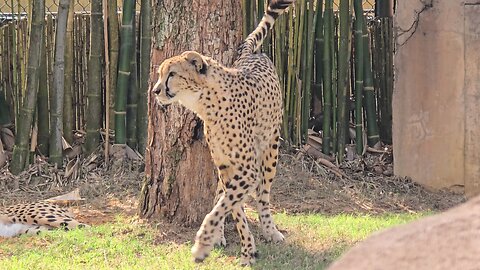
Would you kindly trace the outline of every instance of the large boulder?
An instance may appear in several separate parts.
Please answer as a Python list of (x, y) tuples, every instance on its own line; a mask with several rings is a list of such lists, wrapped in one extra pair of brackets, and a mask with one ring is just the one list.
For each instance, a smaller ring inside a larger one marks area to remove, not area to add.
[(465, 203), (440, 214), (424, 218), (414, 222), (389, 229), (375, 234), (355, 246), (330, 266), (328, 270), (347, 270), (352, 269), (359, 270), (366, 269), (371, 270), (400, 269), (405, 270), (412, 269), (427, 269), (431, 270), (448, 269), (480, 269), (480, 195)]

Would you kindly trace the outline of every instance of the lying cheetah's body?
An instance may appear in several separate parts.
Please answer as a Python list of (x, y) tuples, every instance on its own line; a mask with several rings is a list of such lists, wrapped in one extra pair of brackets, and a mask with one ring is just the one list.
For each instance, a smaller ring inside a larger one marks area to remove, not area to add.
[(79, 222), (65, 209), (53, 204), (46, 202), (36, 202), (34, 203), (18, 204), (10, 206), (0, 210), (0, 237), (11, 237), (23, 234), (36, 234), (42, 231), (50, 230), (56, 228), (72, 229), (81, 226), (86, 226)]

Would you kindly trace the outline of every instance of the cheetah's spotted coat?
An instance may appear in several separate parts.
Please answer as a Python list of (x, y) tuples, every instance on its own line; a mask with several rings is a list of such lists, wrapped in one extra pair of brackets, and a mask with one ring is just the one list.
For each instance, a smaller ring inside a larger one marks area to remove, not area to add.
[(50, 230), (56, 228), (63, 228), (67, 230), (79, 227), (87, 226), (74, 219), (73, 215), (66, 210), (56, 205), (46, 202), (36, 202), (34, 203), (20, 204), (9, 206), (3, 209), (0, 209), (0, 237), (11, 237), (23, 234), (36, 234), (42, 231)]
[(167, 104), (178, 102), (195, 113), (204, 121), (206, 137), (214, 163), (217, 166), (222, 187), (217, 203), (206, 217), (197, 233), (192, 253), (196, 261), (201, 261), (207, 257), (215, 244), (225, 244), (223, 228), (226, 215), (231, 212), (241, 239), (241, 265), (249, 265), (255, 262), (256, 250), (253, 236), (249, 228), (243, 206), (245, 200), (249, 194), (256, 198), (264, 238), (269, 241), (284, 241), (284, 236), (278, 230), (272, 218), (270, 207), (270, 189), (276, 171), (283, 101), (277, 74), (272, 62), (265, 54), (255, 54), (277, 18), (294, 0), (272, 0), (265, 14), (258, 26), (247, 38), (238, 50), (239, 56), (232, 67), (226, 67), (211, 58), (192, 51), (188, 51), (164, 61), (158, 69), (159, 75), (158, 81), (152, 90), (158, 103)]

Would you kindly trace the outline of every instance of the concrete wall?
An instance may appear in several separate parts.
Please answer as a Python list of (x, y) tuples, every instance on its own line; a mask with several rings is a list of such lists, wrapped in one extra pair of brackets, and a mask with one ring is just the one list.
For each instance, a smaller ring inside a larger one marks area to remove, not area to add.
[(430, 188), (458, 188), (470, 195), (480, 193), (480, 9), (480, 0), (402, 0), (397, 2), (397, 9), (395, 17), (396, 53), (394, 57), (395, 71), (395, 84), (393, 100), (393, 120), (394, 166), (395, 174), (412, 177), (416, 181)]

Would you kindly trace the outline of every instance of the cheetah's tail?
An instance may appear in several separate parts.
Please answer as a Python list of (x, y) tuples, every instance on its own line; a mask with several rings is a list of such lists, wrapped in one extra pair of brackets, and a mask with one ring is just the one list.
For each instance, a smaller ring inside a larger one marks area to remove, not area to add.
[(271, 1), (262, 19), (254, 31), (248, 35), (248, 36), (238, 49), (239, 56), (240, 55), (255, 53), (259, 49), (263, 42), (268, 32), (273, 26), (276, 18), (283, 13), (288, 6), (296, 0), (271, 0)]

